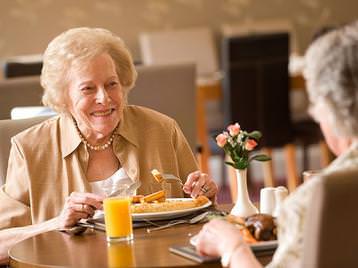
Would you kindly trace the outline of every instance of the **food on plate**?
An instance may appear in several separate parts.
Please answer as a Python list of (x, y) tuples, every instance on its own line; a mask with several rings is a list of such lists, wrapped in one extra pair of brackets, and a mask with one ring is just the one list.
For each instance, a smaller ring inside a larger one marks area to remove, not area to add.
[(141, 203), (150, 203), (156, 201), (165, 201), (165, 192), (164, 190), (160, 190), (160, 191), (155, 192), (151, 194), (147, 195), (140, 199)]
[(274, 218), (271, 215), (267, 214), (256, 214), (246, 218), (245, 223), (247, 228), (256, 240), (261, 241), (277, 240), (277, 229)]
[(207, 203), (210, 202), (208, 198), (204, 196), (199, 196), (198, 198), (194, 199), (182, 200), (184, 199), (173, 199), (167, 200), (163, 202), (153, 203), (149, 203), (133, 204), (131, 205), (131, 209), (132, 213), (146, 213), (161, 212), (174, 211), (181, 210), (198, 207), (202, 206)]
[(141, 201), (144, 197), (144, 195), (135, 195), (133, 196), (132, 197), (132, 203), (140, 203)]
[(258, 242), (257, 241), (246, 227), (245, 223), (245, 219), (237, 216), (229, 215), (225, 217), (226, 220), (231, 223), (236, 224), (240, 231), (243, 237), (243, 239), (246, 243), (250, 244)]
[(155, 179), (156, 179), (158, 183), (161, 183), (164, 179), (163, 175), (156, 169), (153, 169), (151, 172), (151, 173)]
[(250, 243), (254, 243), (258, 241), (262, 241), (277, 240), (277, 232), (275, 220), (271, 215), (265, 214), (255, 214), (246, 218), (242, 218), (237, 216), (230, 215), (226, 217), (226, 221), (227, 220), (232, 223), (237, 224), (244, 238), (245, 242)]

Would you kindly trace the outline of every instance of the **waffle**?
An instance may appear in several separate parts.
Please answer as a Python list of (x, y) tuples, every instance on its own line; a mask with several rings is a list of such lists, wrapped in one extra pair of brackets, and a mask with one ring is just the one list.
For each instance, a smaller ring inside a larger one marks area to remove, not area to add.
[(173, 199), (164, 201), (165, 202), (152, 203), (131, 204), (131, 212), (134, 213), (148, 213), (159, 212), (174, 211), (183, 210), (191, 208), (199, 207), (209, 202), (208, 198), (204, 196), (199, 196), (198, 198), (187, 201), (179, 199), (177, 200)]

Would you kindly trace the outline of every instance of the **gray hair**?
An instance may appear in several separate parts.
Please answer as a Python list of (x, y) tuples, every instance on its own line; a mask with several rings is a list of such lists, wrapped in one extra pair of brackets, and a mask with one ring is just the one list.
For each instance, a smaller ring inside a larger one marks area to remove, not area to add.
[(314, 108), (319, 106), (325, 108), (324, 112), (317, 116), (318, 121), (329, 120), (328, 122), (335, 127), (337, 135), (345, 137), (358, 137), (358, 21), (355, 22), (328, 33), (316, 40), (309, 48), (305, 56), (306, 65), (304, 73), (307, 83), (307, 88), (310, 100)]
[(68, 85), (68, 72), (71, 67), (80, 68), (86, 65), (88, 61), (101, 54), (108, 53), (114, 61), (116, 67), (116, 71), (124, 91), (124, 99), (126, 103), (128, 93), (136, 81), (137, 75), (131, 55), (123, 41), (108, 30), (97, 28), (83, 28), (75, 28), (64, 32), (52, 40), (45, 51), (43, 58), (43, 66), (41, 76), (41, 84), (44, 89), (44, 93), (42, 99), (43, 103), (58, 112), (67, 112), (65, 100), (65, 95)]

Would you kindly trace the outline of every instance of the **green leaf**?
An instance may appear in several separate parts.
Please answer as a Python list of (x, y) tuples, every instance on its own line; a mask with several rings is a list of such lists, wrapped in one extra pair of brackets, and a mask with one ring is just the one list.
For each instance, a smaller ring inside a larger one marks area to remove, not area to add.
[(259, 141), (262, 136), (262, 133), (259, 131), (253, 131), (247, 134), (250, 138), (256, 139), (254, 140)]
[(248, 162), (246, 161), (241, 161), (236, 163), (236, 168), (239, 169), (246, 169), (248, 166)]
[(235, 168), (236, 168), (235, 164), (232, 162), (225, 161), (225, 164), (229, 165)]
[(261, 161), (268, 161), (272, 159), (268, 156), (263, 154), (258, 154), (254, 156), (249, 159), (249, 161), (254, 161), (252, 160)]

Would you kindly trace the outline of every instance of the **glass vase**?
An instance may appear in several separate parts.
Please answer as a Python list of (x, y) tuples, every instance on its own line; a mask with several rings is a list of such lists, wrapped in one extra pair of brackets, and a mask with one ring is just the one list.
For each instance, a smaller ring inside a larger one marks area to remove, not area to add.
[(238, 169), (234, 171), (236, 171), (237, 187), (237, 198), (234, 206), (231, 211), (231, 215), (239, 216), (244, 218), (252, 215), (258, 213), (258, 209), (254, 206), (249, 197), (247, 186), (247, 169)]

